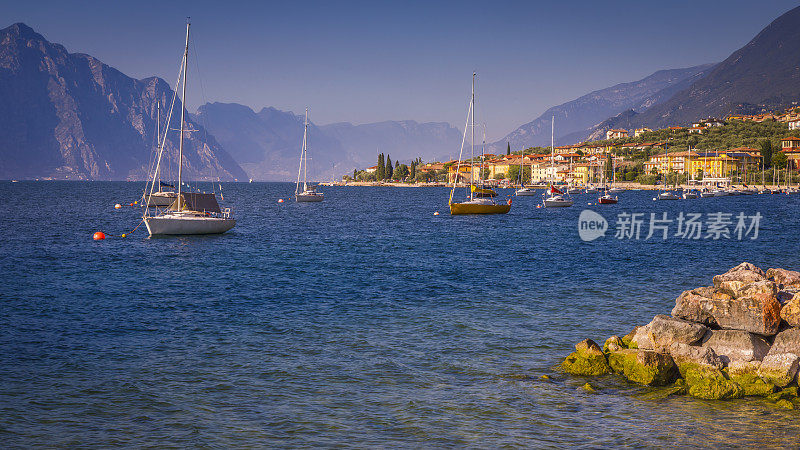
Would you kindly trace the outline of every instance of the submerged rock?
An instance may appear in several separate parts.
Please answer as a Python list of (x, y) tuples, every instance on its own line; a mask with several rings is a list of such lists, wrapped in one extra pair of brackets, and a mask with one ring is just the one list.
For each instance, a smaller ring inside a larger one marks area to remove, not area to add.
[(766, 396), (776, 391), (777, 387), (774, 383), (767, 382), (758, 376), (758, 370), (762, 363), (755, 361), (748, 362), (731, 362), (725, 370), (728, 374), (728, 378), (742, 387), (745, 396)]
[(604, 354), (598, 345), (589, 338), (575, 345), (576, 351), (569, 355), (562, 364), (562, 368), (568, 373), (575, 375), (584, 375), (595, 376), (609, 373), (613, 373)]
[(764, 357), (757, 372), (759, 377), (780, 387), (784, 387), (790, 384), (795, 378), (800, 367), (800, 358), (796, 355), (792, 353), (783, 353), (781, 354), (770, 354)]
[(694, 397), (709, 400), (715, 400), (739, 398), (744, 396), (745, 390), (738, 384), (728, 379), (720, 369), (713, 367), (702, 365), (687, 365), (684, 369), (685, 371), (684, 378), (688, 387), (688, 394)]
[(609, 353), (608, 358), (608, 362), (613, 371), (623, 375), (629, 380), (638, 383), (653, 386), (662, 386), (671, 383), (675, 378), (677, 370), (672, 359), (668, 354), (655, 352), (651, 350), (635, 349), (623, 349), (618, 351)]
[(597, 389), (589, 383), (587, 381), (582, 387), (583, 390), (589, 393), (596, 393), (597, 391)]
[(739, 330), (709, 330), (706, 334), (702, 342), (702, 346), (710, 348), (720, 357), (725, 364), (735, 361), (761, 361), (770, 350), (770, 346), (764, 338), (755, 334)]

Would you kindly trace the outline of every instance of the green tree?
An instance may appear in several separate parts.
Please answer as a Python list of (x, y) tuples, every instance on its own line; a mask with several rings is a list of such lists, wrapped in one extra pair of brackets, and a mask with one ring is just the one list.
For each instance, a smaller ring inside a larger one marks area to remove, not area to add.
[(393, 168), (391, 159), (389, 155), (387, 153), (386, 160), (386, 166), (384, 175), (384, 179), (390, 179), (391, 181), (393, 174)]
[(383, 153), (378, 154), (378, 159), (377, 168), (375, 173), (377, 181), (378, 180), (383, 180), (385, 176), (385, 168), (384, 157)]
[(772, 162), (773, 166), (780, 170), (785, 167), (786, 167), (788, 159), (786, 153), (782, 152), (775, 152), (772, 156)]
[(416, 160), (412, 160), (412, 161), (409, 168), (409, 176), (412, 180), (416, 178), (416, 170), (417, 162)]
[(403, 180), (410, 175), (410, 171), (408, 166), (404, 164), (400, 164), (395, 171), (395, 177), (399, 180)]
[(353, 172), (352, 179), (355, 180), (357, 179), (357, 169), (354, 169)]
[(771, 140), (766, 139), (761, 142), (761, 154), (763, 162), (764, 168), (765, 170), (771, 167), (773, 156), (773, 152)]
[(507, 142), (507, 155), (510, 155), (511, 153), (510, 146), (510, 142)]

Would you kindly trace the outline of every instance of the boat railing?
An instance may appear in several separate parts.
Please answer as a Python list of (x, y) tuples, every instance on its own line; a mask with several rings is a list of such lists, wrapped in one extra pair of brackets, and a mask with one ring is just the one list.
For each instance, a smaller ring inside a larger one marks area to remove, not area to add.
[(228, 208), (224, 208), (222, 211), (223, 218), (228, 219), (230, 218), (231, 214), (231, 210), (228, 206)]

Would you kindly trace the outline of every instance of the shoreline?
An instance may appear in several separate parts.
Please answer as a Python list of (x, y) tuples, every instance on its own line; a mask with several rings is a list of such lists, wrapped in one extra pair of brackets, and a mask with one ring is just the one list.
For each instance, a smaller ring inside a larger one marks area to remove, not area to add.
[[(350, 182), (322, 182), (318, 184), (322, 186), (359, 187), (402, 187), (407, 188), (430, 187), (442, 187), (453, 188), (452, 184), (448, 183), (414, 183), (392, 182), (376, 182), (352, 181)], [(642, 184), (634, 182), (617, 182), (614, 187), (628, 190), (635, 190), (654, 191), (663, 190), (662, 186)], [(747, 185), (753, 188), (764, 188), (773, 190), (786, 188), (786, 185)], [(676, 187), (671, 187), (666, 190), (674, 190), (701, 189), (703, 186), (690, 186), (683, 184)], [(518, 185), (512, 186), (488, 186), (493, 189), (519, 189)], [(547, 189), (547, 186), (537, 185), (533, 185), (533, 189)], [(731, 184), (730, 187), (739, 187), (744, 188), (745, 184)], [(458, 184), (456, 188), (465, 188), (469, 186), (468, 184)], [(580, 188), (585, 189), (585, 186)]]

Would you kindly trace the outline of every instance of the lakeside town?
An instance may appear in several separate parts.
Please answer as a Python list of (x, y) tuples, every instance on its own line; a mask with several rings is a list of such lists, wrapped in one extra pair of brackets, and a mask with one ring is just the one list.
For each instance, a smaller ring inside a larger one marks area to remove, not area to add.
[[(554, 147), (534, 147), (513, 151), (508, 144), (506, 155), (486, 154), (462, 161), (427, 162), (417, 159), (407, 164), (392, 160), (390, 155), (378, 154), (378, 164), (344, 176), (340, 185), (390, 185), (403, 186), (460, 184), (479, 179), (485, 185), (500, 187), (514, 187), (522, 185), (544, 186), (548, 183), (580, 187), (612, 182), (645, 188), (668, 184), (726, 184), (789, 185), (800, 182), (800, 107), (794, 106), (783, 111), (766, 112), (758, 115), (731, 115), (723, 119), (709, 118), (696, 121), (690, 127), (672, 126), (662, 129), (638, 128), (634, 130), (612, 129), (606, 131), (606, 139)], [(475, 146), (475, 153), (480, 153), (481, 148)]]

